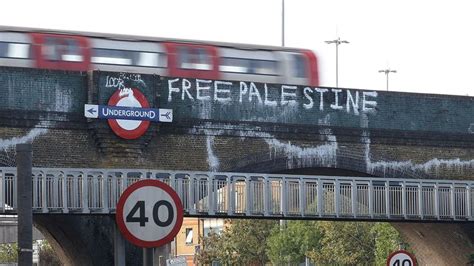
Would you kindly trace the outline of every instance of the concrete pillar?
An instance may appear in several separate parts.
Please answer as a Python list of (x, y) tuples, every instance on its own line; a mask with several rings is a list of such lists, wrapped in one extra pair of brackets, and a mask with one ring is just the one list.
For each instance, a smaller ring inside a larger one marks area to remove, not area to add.
[(16, 159), (17, 165), (17, 202), (18, 224), (18, 265), (23, 266), (32, 265), (32, 231), (33, 227), (32, 214), (32, 148), (31, 144), (17, 144), (16, 149), (17, 155)]

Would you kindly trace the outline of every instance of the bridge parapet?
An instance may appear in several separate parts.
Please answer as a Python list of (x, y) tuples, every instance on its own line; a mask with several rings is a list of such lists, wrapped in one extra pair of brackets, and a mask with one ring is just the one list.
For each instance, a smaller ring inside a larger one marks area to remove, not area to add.
[[(172, 186), (181, 198), (186, 216), (205, 217), (237, 217), (301, 219), (389, 220), (394, 221), (474, 221), (474, 181), (458, 181), (411, 179), (395, 179), (364, 177), (348, 177), (243, 173), (152, 170), (146, 169), (76, 169), (34, 168), (32, 177), (33, 187), (33, 213), (52, 214), (113, 214), (120, 195), (127, 186), (139, 180), (151, 178), (160, 180)], [(0, 212), (7, 213), (16, 213), (16, 168), (0, 168), (1, 199)]]

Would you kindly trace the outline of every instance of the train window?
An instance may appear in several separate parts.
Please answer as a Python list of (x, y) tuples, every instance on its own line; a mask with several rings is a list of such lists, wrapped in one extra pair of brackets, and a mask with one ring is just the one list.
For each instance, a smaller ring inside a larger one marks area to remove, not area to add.
[(95, 48), (92, 52), (92, 56), (91, 61), (92, 63), (101, 64), (127, 65), (132, 65), (132, 61), (131, 54), (127, 51), (121, 50), (103, 49), (99, 49)]
[(6, 57), (8, 53), (8, 48), (9, 44), (5, 42), (0, 42), (0, 58), (2, 57)]
[(307, 63), (306, 59), (303, 55), (299, 54), (294, 54), (292, 55), (293, 67), (291, 68), (292, 70), (292, 75), (293, 77), (304, 78), (307, 76)]
[(223, 57), (221, 60), (220, 71), (225, 72), (241, 73), (245, 73), (265, 75), (278, 75), (277, 66), (278, 65), (276, 61), (266, 60), (260, 60), (243, 58), (239, 58)]
[(151, 52), (145, 52), (124, 50), (104, 49), (94, 48), (92, 54), (92, 63), (99, 64), (127, 65), (147, 67), (167, 67), (167, 62), (164, 54)]
[(258, 61), (259, 65), (257, 72), (259, 74), (272, 75), (276, 75), (278, 74), (277, 69), (277, 62), (275, 61), (264, 60), (260, 60)]
[(74, 62), (82, 62), (83, 60), (83, 56), (82, 56), (80, 47), (78, 41), (73, 39), (65, 39), (64, 42), (65, 43), (63, 46), (64, 51), (61, 58), (63, 61)]
[(248, 71), (247, 69), (248, 63), (246, 59), (232, 58), (221, 58), (221, 60), (220, 71), (225, 72), (243, 73), (247, 73)]
[(45, 59), (49, 61), (54, 61), (77, 62), (82, 62), (83, 58), (79, 44), (77, 40), (66, 38), (46, 37), (43, 44), (42, 49), (42, 53)]
[(29, 54), (30, 46), (29, 44), (21, 43), (16, 43), (0, 42), (0, 58), (17, 58), (24, 59), (29, 58)]
[(154, 67), (159, 66), (159, 55), (158, 53), (144, 52), (140, 52), (139, 55), (137, 63), (138, 66), (150, 67)]
[(29, 58), (30, 49), (30, 45), (29, 44), (19, 43), (10, 43), (8, 47), (8, 52), (7, 57), (12, 58), (20, 58), (24, 59)]
[(42, 48), (42, 53), (44, 56), (44, 58), (50, 61), (58, 61), (59, 59), (59, 48), (56, 42), (55, 38), (51, 37), (46, 37)]
[(178, 67), (184, 69), (210, 70), (212, 69), (211, 63), (210, 56), (207, 50), (201, 47), (197, 48), (192, 48), (183, 46), (179, 46), (177, 51), (178, 57)]
[(90, 65), (90, 51), (88, 38), (79, 36), (53, 34), (39, 33), (31, 33), (30, 35), (33, 41), (33, 45), (31, 47), (32, 57), (36, 58), (35, 63), (37, 68), (46, 69), (56, 69), (76, 71), (84, 71), (89, 69)]

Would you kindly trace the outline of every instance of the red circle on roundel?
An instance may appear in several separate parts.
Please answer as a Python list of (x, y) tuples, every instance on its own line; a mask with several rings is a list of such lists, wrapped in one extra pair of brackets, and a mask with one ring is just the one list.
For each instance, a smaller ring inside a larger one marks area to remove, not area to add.
[[(115, 134), (122, 138), (127, 139), (134, 139), (138, 138), (144, 134), (150, 125), (150, 121), (140, 121), (140, 125), (133, 130), (129, 130), (122, 127), (116, 119), (108, 119), (108, 123), (111, 128)], [(145, 96), (137, 89), (133, 88), (133, 98), (142, 106), (128, 106), (131, 107), (136, 107), (149, 108), (149, 104)], [(121, 90), (117, 90), (110, 98), (108, 102), (108, 106), (117, 106), (117, 104), (127, 96), (120, 96)]]
[[(125, 238), (133, 244), (142, 247), (150, 248), (151, 247), (158, 247), (170, 242), (171, 242), (178, 233), (182, 225), (183, 219), (183, 207), (180, 199), (176, 192), (168, 185), (158, 180), (152, 179), (146, 179), (134, 183), (127, 188), (125, 190), (120, 197), (116, 209), (116, 222), (120, 231)], [(132, 193), (141, 188), (148, 187), (156, 187), (164, 191), (170, 196), (176, 208), (176, 221), (169, 233), (160, 239), (155, 241), (146, 241), (135, 236), (126, 226), (123, 213), (126, 201)]]

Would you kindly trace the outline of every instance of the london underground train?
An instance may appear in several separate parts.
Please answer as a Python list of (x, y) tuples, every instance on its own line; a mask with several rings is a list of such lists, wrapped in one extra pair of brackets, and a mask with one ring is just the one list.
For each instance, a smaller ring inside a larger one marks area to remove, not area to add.
[(104, 71), (155, 74), (164, 76), (224, 80), (233, 80), (315, 86), (319, 86), (318, 63), (316, 55), (310, 50), (290, 48), (230, 43), (223, 43), (121, 35), (78, 32), (68, 32), (51, 30), (8, 27), (0, 27), (0, 66), (79, 71), (97, 70)]

